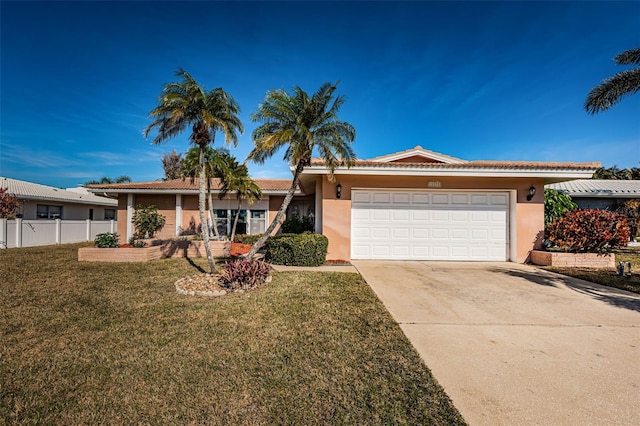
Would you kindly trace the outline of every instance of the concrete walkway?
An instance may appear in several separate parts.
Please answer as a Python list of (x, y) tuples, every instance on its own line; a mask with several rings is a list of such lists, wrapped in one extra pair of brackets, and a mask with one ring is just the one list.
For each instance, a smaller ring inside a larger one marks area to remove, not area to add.
[(630, 293), (554, 274), (528, 266), (509, 263), (405, 262), (355, 261), (355, 266), (383, 302), (468, 422), (473, 425), (519, 425), (523, 424), (568, 425), (640, 425), (640, 295)]
[(305, 271), (328, 272), (335, 272), (354, 273), (358, 273), (357, 269), (352, 265), (323, 265), (316, 267), (310, 267), (290, 266), (271, 264), (272, 268), (276, 271), (280, 272), (287, 271)]

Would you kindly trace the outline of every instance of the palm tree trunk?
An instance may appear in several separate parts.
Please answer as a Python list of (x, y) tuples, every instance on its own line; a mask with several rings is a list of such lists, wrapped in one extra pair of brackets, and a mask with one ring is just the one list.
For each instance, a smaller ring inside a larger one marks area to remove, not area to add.
[(212, 224), (213, 232), (217, 240), (218, 238), (219, 240), (219, 234), (217, 228), (217, 223), (215, 219), (214, 214), (213, 204), (211, 191), (210, 180), (211, 179), (207, 178), (208, 201), (209, 207), (209, 213)]
[(231, 242), (235, 241), (234, 240), (236, 230), (239, 217), (242, 200), (241, 198), (238, 198), (238, 206), (234, 220), (234, 223), (232, 229), (231, 238)]
[(276, 215), (276, 216), (268, 228), (260, 238), (256, 241), (251, 250), (246, 256), (247, 259), (251, 260), (255, 255), (259, 249), (264, 243), (275, 229), (276, 227), (280, 225), (284, 218), (287, 208), (290, 203), (297, 188), (300, 174), (304, 167), (301, 161), (299, 162), (296, 168), (293, 180), (291, 185), (281, 207)]
[(210, 267), (210, 270), (212, 274), (217, 272), (210, 245), (208, 225), (206, 218), (206, 208), (205, 204), (206, 194), (205, 188), (206, 180), (204, 158), (204, 146), (200, 144), (200, 154), (199, 163), (200, 167), (199, 184), (199, 205), (202, 235), (208, 262)]

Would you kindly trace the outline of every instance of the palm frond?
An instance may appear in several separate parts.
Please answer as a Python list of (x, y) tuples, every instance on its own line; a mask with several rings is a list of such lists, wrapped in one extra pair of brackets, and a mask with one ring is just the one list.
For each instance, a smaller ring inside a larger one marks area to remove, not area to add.
[(591, 114), (606, 110), (619, 102), (623, 98), (628, 95), (636, 93), (640, 90), (640, 68), (620, 72), (606, 79), (600, 84), (590, 91), (584, 105), (584, 109)]
[(616, 64), (621, 65), (640, 65), (640, 48), (635, 49), (631, 49), (623, 52), (616, 56), (615, 59)]

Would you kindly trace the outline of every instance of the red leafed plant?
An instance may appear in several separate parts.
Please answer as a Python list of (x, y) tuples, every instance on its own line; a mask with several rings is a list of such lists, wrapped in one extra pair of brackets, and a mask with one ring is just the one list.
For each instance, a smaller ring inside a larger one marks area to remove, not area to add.
[(241, 256), (248, 253), (251, 250), (252, 246), (248, 244), (236, 243), (235, 242), (231, 244), (230, 254), (232, 257), (236, 257)]
[(546, 230), (546, 239), (564, 251), (573, 253), (584, 252), (606, 254), (611, 252), (614, 248), (626, 246), (629, 240), (630, 232), (627, 220), (623, 215), (605, 210), (590, 209), (566, 211), (562, 216), (551, 223)]
[(0, 218), (15, 219), (16, 210), (19, 206), (19, 203), (15, 195), (10, 193), (4, 188), (0, 188)]
[(222, 284), (225, 287), (234, 290), (248, 290), (256, 287), (264, 282), (269, 275), (271, 267), (269, 263), (259, 260), (240, 259), (226, 264), (221, 272)]

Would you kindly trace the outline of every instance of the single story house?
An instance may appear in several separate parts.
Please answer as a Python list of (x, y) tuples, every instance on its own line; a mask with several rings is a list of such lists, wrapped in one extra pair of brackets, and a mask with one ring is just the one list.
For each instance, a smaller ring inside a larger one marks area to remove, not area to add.
[(547, 188), (556, 190), (568, 194), (577, 205), (582, 209), (592, 208), (599, 209), (606, 209), (614, 212), (618, 206), (631, 199), (640, 199), (640, 180), (612, 180), (590, 179), (581, 179), (572, 181), (555, 183), (544, 186)]
[[(302, 173), (299, 188), (288, 212), (313, 213), (316, 231), (329, 238), (328, 260), (370, 259), (424, 260), (527, 261), (531, 250), (541, 246), (544, 224), (543, 189), (545, 185), (568, 180), (590, 178), (600, 163), (494, 161), (467, 161), (417, 147), (408, 150), (366, 160), (357, 160), (352, 167), (339, 166), (335, 169), (333, 182), (329, 180), (329, 171), (321, 160), (314, 160)], [(175, 181), (97, 185), (92, 185), (89, 190), (117, 194), (120, 217), (118, 232), (128, 237), (132, 235), (131, 215), (136, 204), (155, 204), (168, 220), (160, 236), (179, 235), (186, 230), (195, 230), (199, 225), (197, 201), (197, 183)], [(277, 212), (291, 183), (289, 179), (256, 179), (264, 194), (263, 200), (242, 210), (246, 233), (262, 233)], [(230, 216), (238, 204), (232, 196), (225, 200), (213, 202), (219, 228), (228, 227)]]
[(82, 188), (62, 189), (10, 178), (0, 177), (0, 187), (15, 195), (20, 204), (16, 213), (16, 217), (31, 220), (40, 219), (89, 220), (117, 220), (117, 199), (98, 196)]

